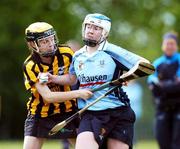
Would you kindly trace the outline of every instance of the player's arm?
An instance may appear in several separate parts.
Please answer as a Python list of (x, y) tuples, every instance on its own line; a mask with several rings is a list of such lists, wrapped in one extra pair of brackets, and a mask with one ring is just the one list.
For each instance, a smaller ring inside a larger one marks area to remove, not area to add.
[(61, 76), (56, 75), (53, 75), (49, 73), (47, 74), (48, 76), (48, 82), (51, 82), (56, 84), (65, 85), (72, 85), (76, 84), (77, 80), (76, 75), (69, 74), (59, 75)]
[(63, 92), (52, 92), (46, 84), (42, 84), (38, 82), (35, 85), (36, 88), (38, 92), (43, 98), (46, 102), (51, 103), (60, 102), (64, 102), (64, 101), (73, 99), (78, 98), (87, 99), (89, 98), (94, 94), (88, 90), (84, 89), (82, 90), (78, 90)]

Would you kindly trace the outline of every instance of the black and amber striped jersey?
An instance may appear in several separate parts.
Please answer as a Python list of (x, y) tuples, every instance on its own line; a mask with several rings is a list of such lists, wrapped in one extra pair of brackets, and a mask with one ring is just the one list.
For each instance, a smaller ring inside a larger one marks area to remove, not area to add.
[[(41, 61), (39, 56), (35, 53), (31, 54), (25, 61), (23, 66), (24, 82), (26, 89), (30, 91), (31, 93), (31, 97), (30, 97), (28, 102), (27, 103), (27, 108), (29, 113), (40, 117), (45, 117), (58, 113), (64, 114), (62, 113), (70, 112), (76, 109), (76, 99), (63, 102), (59, 103), (47, 103), (37, 91), (36, 87), (35, 89), (35, 84), (38, 80), (38, 74), (41, 72), (49, 72), (54, 75), (62, 75), (68, 73), (70, 64), (72, 60), (73, 51), (68, 47), (59, 47), (54, 56), (53, 57), (52, 63), (48, 65), (42, 62)], [(57, 84), (51, 83), (47, 85), (49, 87), (51, 91), (68, 91), (70, 90), (70, 86), (66, 85), (62, 86)]]

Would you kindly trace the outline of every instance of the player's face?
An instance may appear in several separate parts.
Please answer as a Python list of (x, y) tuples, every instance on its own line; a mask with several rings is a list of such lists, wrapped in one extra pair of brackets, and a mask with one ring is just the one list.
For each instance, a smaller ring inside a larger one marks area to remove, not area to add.
[(86, 24), (85, 33), (85, 38), (88, 39), (92, 40), (99, 41), (101, 37), (103, 29), (102, 28), (92, 24)]
[(45, 38), (39, 39), (38, 42), (38, 47), (40, 52), (50, 52), (54, 51), (55, 45), (55, 40), (54, 35), (50, 35), (52, 36), (49, 36)]
[(176, 40), (172, 39), (166, 39), (163, 41), (162, 48), (163, 52), (168, 56), (172, 56), (177, 50), (178, 48)]

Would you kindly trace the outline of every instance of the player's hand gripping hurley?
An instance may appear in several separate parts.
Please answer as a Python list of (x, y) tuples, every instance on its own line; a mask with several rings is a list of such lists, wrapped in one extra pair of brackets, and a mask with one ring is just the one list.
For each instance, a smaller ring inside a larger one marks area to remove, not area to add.
[(142, 60), (138, 61), (135, 66), (126, 73), (122, 75), (116, 80), (115, 80), (105, 83), (99, 87), (91, 90), (93, 92), (97, 92), (95, 91), (101, 90), (108, 87), (112, 87), (111, 89), (106, 92), (106, 93), (99, 97), (97, 99), (90, 103), (80, 110), (65, 120), (61, 122), (56, 125), (50, 130), (49, 135), (53, 135), (55, 134), (68, 124), (70, 122), (76, 118), (78, 117), (91, 106), (93, 105), (100, 100), (109, 94), (114, 90), (119, 87), (122, 83), (128, 81), (138, 78), (150, 75), (150, 74), (154, 73), (155, 69), (154, 68), (151, 64), (146, 62)]

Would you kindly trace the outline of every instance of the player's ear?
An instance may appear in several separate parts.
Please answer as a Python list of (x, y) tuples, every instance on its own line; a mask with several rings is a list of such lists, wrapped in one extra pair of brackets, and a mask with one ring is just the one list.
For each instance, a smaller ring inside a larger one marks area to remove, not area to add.
[(31, 49), (35, 47), (35, 43), (31, 41), (30, 41), (26, 43), (28, 44), (27, 45), (29, 49)]

